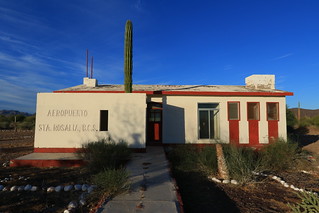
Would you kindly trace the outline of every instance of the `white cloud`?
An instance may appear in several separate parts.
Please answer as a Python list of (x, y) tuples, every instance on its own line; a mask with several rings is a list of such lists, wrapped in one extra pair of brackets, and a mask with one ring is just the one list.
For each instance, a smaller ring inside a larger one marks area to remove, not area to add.
[(289, 57), (293, 55), (293, 53), (288, 53), (286, 54), (275, 58), (272, 60), (278, 60), (283, 59)]

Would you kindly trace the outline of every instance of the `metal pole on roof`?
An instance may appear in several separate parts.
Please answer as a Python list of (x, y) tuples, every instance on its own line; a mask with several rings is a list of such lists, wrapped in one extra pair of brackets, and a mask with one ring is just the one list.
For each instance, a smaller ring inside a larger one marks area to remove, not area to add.
[(91, 77), (89, 78), (93, 78), (93, 55), (91, 58)]

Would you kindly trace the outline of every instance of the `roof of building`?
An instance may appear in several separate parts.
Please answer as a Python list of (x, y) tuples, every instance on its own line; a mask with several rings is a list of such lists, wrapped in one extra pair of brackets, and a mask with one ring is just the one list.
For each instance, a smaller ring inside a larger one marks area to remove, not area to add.
[[(133, 87), (133, 93), (159, 94), (168, 95), (223, 95), (227, 96), (231, 95), (246, 96), (284, 96), (293, 95), (293, 93), (285, 91), (274, 89), (255, 89), (244, 86), (215, 85), (144, 85), (134, 84)], [(95, 87), (90, 87), (84, 84), (76, 86), (55, 91), (55, 93), (124, 93), (124, 85), (99, 85)]]

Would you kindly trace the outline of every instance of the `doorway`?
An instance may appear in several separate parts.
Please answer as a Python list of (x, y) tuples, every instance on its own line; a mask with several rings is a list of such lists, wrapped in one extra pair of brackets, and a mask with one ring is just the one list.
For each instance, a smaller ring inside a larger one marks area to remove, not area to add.
[(161, 144), (162, 142), (162, 103), (153, 102), (149, 102), (148, 104), (147, 102), (147, 144), (152, 145), (157, 144)]

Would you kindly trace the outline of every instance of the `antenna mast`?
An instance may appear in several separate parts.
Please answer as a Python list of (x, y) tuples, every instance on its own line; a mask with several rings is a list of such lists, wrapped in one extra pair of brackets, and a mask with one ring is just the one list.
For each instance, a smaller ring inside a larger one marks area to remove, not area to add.
[(91, 78), (93, 78), (93, 55), (91, 58)]

